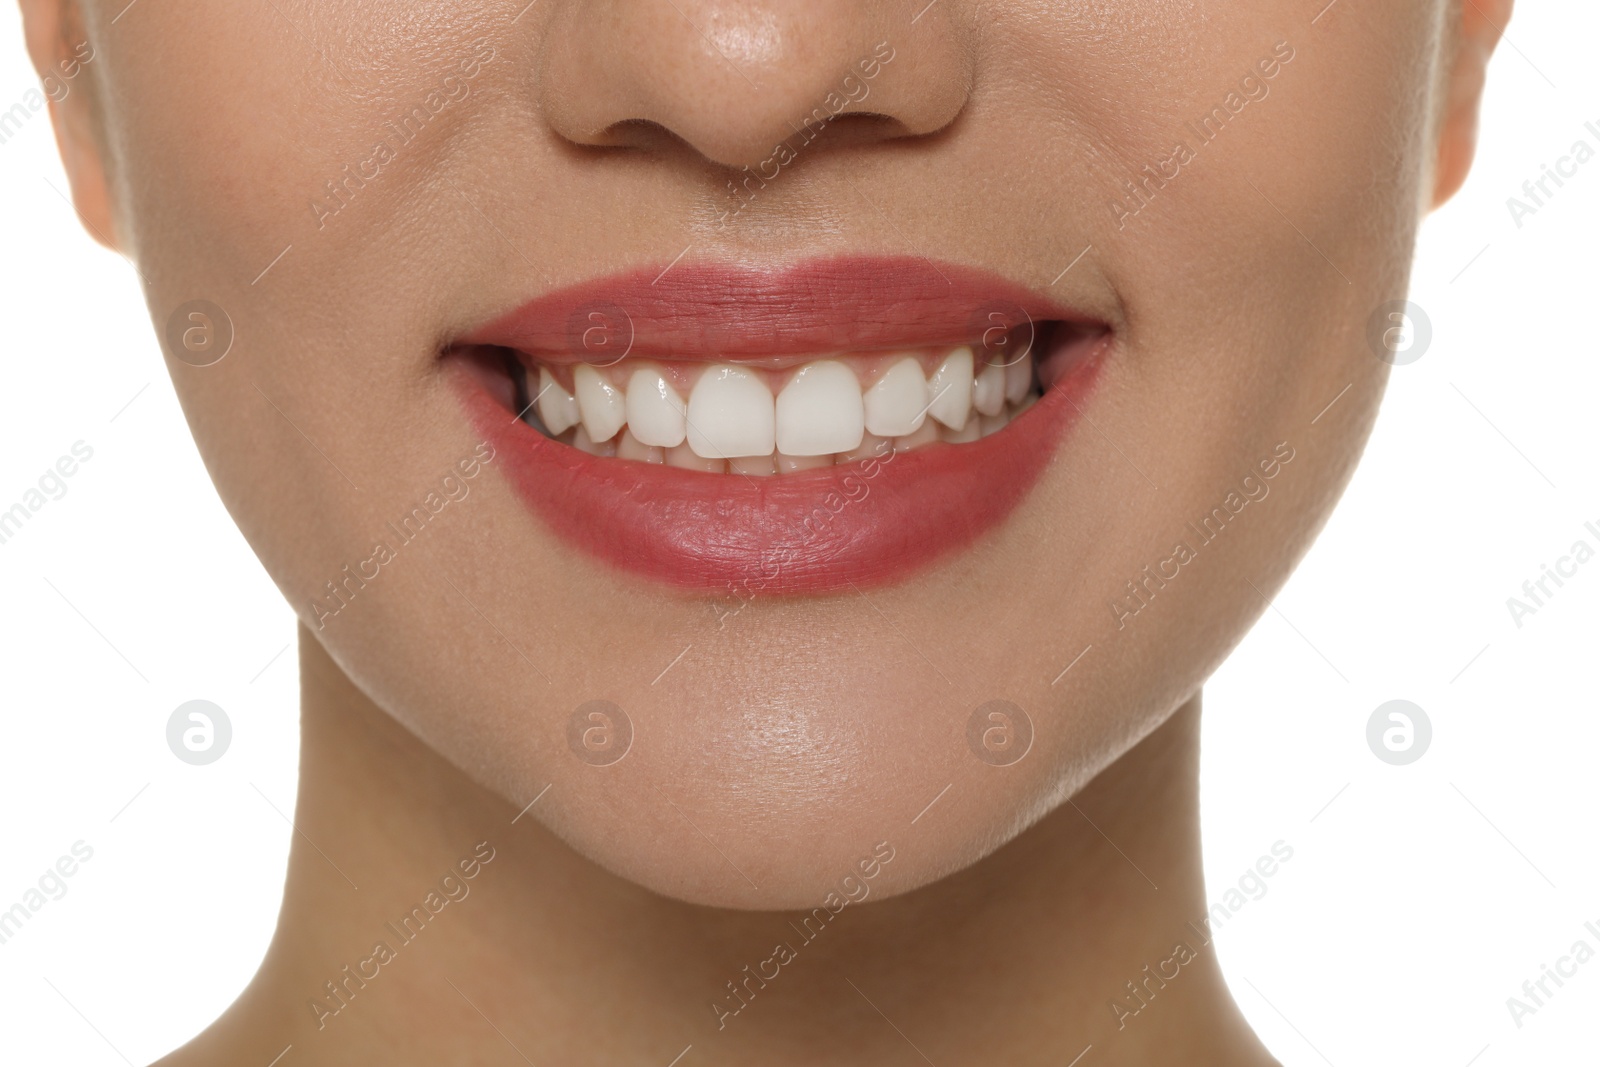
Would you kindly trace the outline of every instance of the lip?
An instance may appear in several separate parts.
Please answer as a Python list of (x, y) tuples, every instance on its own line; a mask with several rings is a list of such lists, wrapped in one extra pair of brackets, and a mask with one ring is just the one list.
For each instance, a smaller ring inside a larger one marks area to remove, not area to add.
[(810, 261), (779, 271), (734, 264), (672, 264), (663, 269), (641, 269), (574, 285), (535, 299), (467, 335), (461, 343), (495, 345), (524, 351), (548, 362), (580, 362), (631, 355), (690, 360), (752, 361), (769, 357), (971, 342), (992, 326), (1056, 320), (1088, 326), (1101, 323), (990, 272), (913, 257), (852, 256)]
[[(681, 589), (734, 595), (824, 593), (896, 582), (964, 548), (1003, 523), (1040, 477), (1073, 424), (1095, 381), (1113, 334), (1077, 338), (1073, 350), (1035, 353), (1051, 366), (1043, 397), (999, 432), (964, 445), (941, 444), (830, 467), (762, 477), (710, 473), (593, 456), (551, 439), (519, 420), (464, 361), (454, 381), (473, 426), (495, 449), (503, 472), (526, 505), (560, 538), (604, 564)], [(520, 350), (545, 361), (576, 362), (595, 355), (593, 345), (572, 349), (572, 325), (597, 308), (626, 309), (628, 355), (678, 359), (751, 361), (839, 350), (860, 351), (924, 344), (971, 343), (988, 315), (1013, 308), (1029, 318), (1098, 326), (1097, 322), (988, 272), (907, 257), (854, 257), (805, 263), (779, 272), (738, 266), (681, 264), (594, 280), (541, 297), (464, 336), (461, 346), (491, 345)]]

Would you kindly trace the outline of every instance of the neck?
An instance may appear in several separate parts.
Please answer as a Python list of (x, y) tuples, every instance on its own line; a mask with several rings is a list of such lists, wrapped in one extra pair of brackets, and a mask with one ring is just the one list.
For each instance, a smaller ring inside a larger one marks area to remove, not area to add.
[(295, 1063), (669, 1062), (689, 1045), (682, 1067), (713, 1063), (908, 1062), (1067, 1063), (1092, 1044), (1086, 1067), (1172, 1061), (1272, 1064), (1236, 1010), (1221, 978), (1205, 918), (1197, 815), (1198, 697), (1049, 816), (988, 858), (917, 892), (849, 905), (823, 924), (804, 914), (725, 911), (671, 901), (620, 880), (574, 853), (528, 814), (478, 786), (367, 700), (303, 631), (302, 774), (284, 904), (276, 937), (252, 985), (221, 1021), (165, 1063), (270, 1060), (291, 1044)]

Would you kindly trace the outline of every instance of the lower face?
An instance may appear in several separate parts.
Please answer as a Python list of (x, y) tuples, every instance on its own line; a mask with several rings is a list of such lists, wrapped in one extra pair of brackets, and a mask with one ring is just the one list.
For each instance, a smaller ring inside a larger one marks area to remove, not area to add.
[[(520, 807), (551, 787), (532, 814), (593, 860), (650, 889), (704, 904), (758, 908), (812, 906), (881, 841), (898, 847), (874, 891), (903, 892), (983, 857), (1115, 759), (1192, 694), (1263, 608), (1333, 506), (1368, 432), (1386, 370), (1365, 341), (1371, 310), (1403, 295), (1425, 166), (1440, 5), (1421, 0), (1312, 24), (1302, 3), (1122, 4), (1115, 17), (1026, 0), (986, 6), (963, 120), (913, 149), (819, 143), (726, 221), (722, 175), (683, 153), (577, 151), (541, 126), (536, 61), (565, 5), (423, 3), (385, 24), (335, 3), (297, 30), (271, 8), (196, 0), (183, 13), (95, 11), (116, 193), (159, 331), (186, 301), (209, 300), (232, 322), (233, 349), (209, 367), (169, 360), (186, 414), (224, 502), (303, 621), (362, 690), (441, 754)], [(469, 89), (405, 142), (374, 178), (331, 188), (462, 55), (481, 57)], [(912, 71), (919, 39), (896, 43)]]

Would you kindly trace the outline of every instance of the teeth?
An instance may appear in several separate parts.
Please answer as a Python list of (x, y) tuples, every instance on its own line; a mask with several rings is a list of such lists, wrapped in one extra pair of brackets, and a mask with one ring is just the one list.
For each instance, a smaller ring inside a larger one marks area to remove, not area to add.
[(888, 438), (871, 433), (865, 433), (858, 447), (843, 454), (839, 457), (838, 462), (849, 463), (864, 459), (875, 457), (881, 458), (893, 450), (893, 445)]
[(572, 446), (579, 450), (595, 456), (613, 457), (616, 453), (615, 443), (608, 439), (600, 442), (594, 441), (586, 431), (585, 427), (581, 424), (573, 430)]
[(980, 418), (973, 418), (968, 420), (965, 426), (961, 429), (941, 428), (940, 436), (943, 441), (954, 444), (969, 443), (981, 438)]
[(1005, 400), (1012, 404), (1020, 404), (1031, 390), (1033, 374), (1033, 361), (1030, 353), (1022, 356), (1005, 368)]
[(903, 452), (924, 446), (933, 442), (940, 440), (940, 428), (937, 423), (932, 420), (928, 420), (916, 431), (911, 434), (895, 438), (893, 443), (895, 453)]
[[(589, 454), (701, 471), (761, 476), (788, 474), (907, 451), (942, 442), (961, 445), (997, 433), (1037, 401), (1031, 355), (1012, 356), (1012, 365), (977, 363), (971, 346), (947, 349), (931, 376), (923, 377), (931, 353), (925, 350), (866, 357), (862, 367), (838, 358), (817, 359), (788, 372), (725, 364), (663, 367), (652, 362), (633, 361), (614, 371), (582, 363), (573, 366), (570, 392), (545, 366), (525, 371), (524, 381), (530, 391), (537, 380), (538, 424), (550, 434)], [(863, 390), (859, 382), (876, 374), (873, 386)], [(678, 389), (692, 381), (687, 400)], [(774, 398), (777, 382), (786, 382)]]
[(866, 392), (864, 399), (865, 428), (873, 434), (889, 438), (907, 435), (916, 431), (924, 421), (929, 397), (928, 386), (918, 359), (908, 357), (897, 362)]
[(681, 444), (686, 438), (685, 402), (660, 371), (654, 368), (644, 368), (634, 372), (628, 382), (625, 406), (627, 424), (635, 437), (643, 444), (670, 448)]
[(706, 458), (726, 458), (770, 455), (775, 450), (775, 407), (772, 393), (761, 377), (746, 368), (725, 365), (713, 367), (703, 373), (692, 390), (687, 409), (687, 443), (696, 454)]
[(1005, 382), (1006, 372), (1004, 366), (999, 364), (986, 364), (976, 376), (973, 393), (973, 405), (982, 416), (994, 417), (1000, 414), (1006, 401), (1005, 392)]
[(538, 409), (539, 418), (552, 435), (558, 435), (576, 425), (580, 418), (578, 406), (575, 397), (563, 388), (547, 368), (540, 368), (539, 376)]
[(727, 460), (729, 473), (738, 474), (764, 476), (776, 474), (776, 468), (772, 454), (763, 456), (738, 457)]
[(966, 426), (971, 410), (974, 380), (973, 375), (973, 355), (971, 347), (963, 346), (953, 350), (943, 361), (928, 382), (929, 414), (949, 428), (959, 431)]
[(586, 364), (578, 364), (574, 370), (575, 394), (584, 429), (593, 441), (606, 441), (615, 436), (627, 421), (624, 395), (602, 377), (596, 369)]
[(727, 464), (723, 459), (710, 459), (702, 457), (693, 452), (686, 442), (666, 450), (666, 465), (682, 469), (695, 470), (717, 473), (725, 473)]
[(664, 449), (658, 446), (650, 446), (640, 441), (630, 430), (624, 430), (617, 443), (616, 450), (617, 458), (660, 464), (665, 462)]
[(834, 465), (834, 458), (830, 455), (804, 456), (792, 456), (780, 452), (775, 457), (776, 470), (780, 473), (793, 473), (798, 471)]
[(842, 362), (827, 360), (803, 365), (776, 399), (776, 447), (780, 452), (793, 456), (822, 456), (852, 450), (860, 444), (864, 431), (863, 399), (855, 373)]

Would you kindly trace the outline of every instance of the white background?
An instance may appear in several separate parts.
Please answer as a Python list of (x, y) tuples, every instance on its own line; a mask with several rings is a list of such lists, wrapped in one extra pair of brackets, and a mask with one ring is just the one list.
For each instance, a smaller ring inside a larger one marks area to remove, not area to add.
[[(1600, 549), (1597, 444), (1600, 158), (1587, 165), (1518, 229), (1505, 202), (1581, 137), (1600, 150), (1600, 11), (1592, 4), (1525, 0), (1492, 68), (1478, 165), (1463, 194), (1426, 224), (1411, 296), (1432, 319), (1433, 345), (1417, 363), (1396, 368), (1376, 434), (1348, 495), (1308, 560), (1206, 692), (1204, 807), (1208, 877), (1214, 901), (1281, 838), (1295, 854), (1220, 933), (1220, 955), (1244, 1011), (1286, 1065), (1497, 1065), (1596, 1062), (1600, 959), (1587, 965), (1518, 1029), (1505, 1002), (1581, 937), (1600, 950), (1600, 877), (1593, 792), (1600, 745), (1594, 688), (1600, 560), (1592, 561), (1518, 629), (1505, 601), (1580, 538)], [(95, 450), (67, 487), (0, 550), (2, 911), (80, 839), (94, 855), (0, 952), (0, 1062), (88, 1065), (146, 1064), (205, 1027), (247, 982), (270, 937), (282, 882), (296, 780), (296, 668), (291, 615), (215, 497), (183, 423), (131, 267), (86, 239), (72, 214), (44, 113), (0, 148), (0, 202), (6, 206), (0, 268), (9, 382), (0, 398), (0, 511), (10, 506), (80, 439)], [(226, 758), (211, 767), (188, 767), (166, 749), (164, 725), (177, 704), (200, 697), (225, 707), (235, 732)], [(1431, 749), (1409, 767), (1380, 763), (1365, 743), (1368, 715), (1394, 697), (1419, 703), (1434, 725)], [(0, 17), (0, 111), (21, 99), (33, 82), (13, 8)]]

